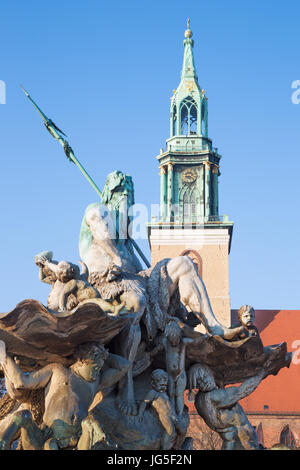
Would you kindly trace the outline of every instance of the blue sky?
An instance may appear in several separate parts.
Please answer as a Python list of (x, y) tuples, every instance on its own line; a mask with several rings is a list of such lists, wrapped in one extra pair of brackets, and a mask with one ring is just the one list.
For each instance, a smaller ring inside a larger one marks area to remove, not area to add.
[[(169, 135), (169, 98), (179, 83), (183, 54), (183, 37), (187, 17), (191, 17), (196, 67), (201, 87), (205, 89), (209, 99), (209, 134), (222, 156), (220, 184), (220, 214), (228, 214), (235, 224), (230, 257), (230, 292), (233, 309), (250, 302), (256, 308), (299, 309), (299, 171), (300, 106), (292, 103), (292, 81), (300, 80), (299, 57), (299, 1), (215, 0), (207, 2), (170, 0), (54, 1), (47, 3), (33, 0), (29, 2), (14, 1), (1, 6), (1, 29), (0, 79), (6, 83), (7, 98), (5, 106), (0, 104), (0, 154), (1, 162), (0, 207), (2, 216), (1, 245), (1, 283), (0, 312), (8, 311), (24, 298), (35, 298), (45, 303), (50, 288), (39, 282), (33, 255), (44, 249), (52, 249), (56, 259), (78, 260), (78, 235), (84, 208), (98, 198), (75, 166), (67, 161), (59, 144), (46, 132), (39, 117), (18, 86), (23, 85), (46, 113), (66, 132), (76, 155), (102, 189), (108, 172), (119, 169), (132, 175), (135, 185), (136, 202), (149, 205), (159, 202), (159, 178), (156, 157)], [(140, 245), (149, 256), (147, 241), (139, 241)]]

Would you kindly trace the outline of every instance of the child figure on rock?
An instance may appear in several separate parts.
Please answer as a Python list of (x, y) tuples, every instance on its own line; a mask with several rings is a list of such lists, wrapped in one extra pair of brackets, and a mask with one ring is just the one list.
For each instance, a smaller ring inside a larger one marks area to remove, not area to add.
[(146, 395), (139, 407), (138, 416), (141, 421), (147, 406), (152, 406), (155, 410), (158, 416), (160, 422), (164, 430), (161, 445), (161, 450), (168, 450), (173, 447), (176, 435), (175, 424), (177, 420), (172, 404), (167, 394), (168, 380), (169, 378), (167, 373), (161, 369), (155, 369), (151, 375), (151, 382), (152, 388)]

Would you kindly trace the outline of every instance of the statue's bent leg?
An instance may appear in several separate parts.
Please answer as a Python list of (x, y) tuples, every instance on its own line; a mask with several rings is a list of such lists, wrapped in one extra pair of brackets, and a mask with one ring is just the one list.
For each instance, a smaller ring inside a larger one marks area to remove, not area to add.
[(258, 441), (257, 434), (254, 427), (249, 423), (246, 423), (241, 426), (237, 426), (237, 434), (238, 432), (239, 441), (243, 449), (248, 450), (257, 450), (259, 449), (259, 445)]
[(170, 280), (169, 292), (171, 296), (178, 286), (181, 302), (192, 311), (203, 324), (208, 332), (214, 335), (224, 336), (227, 328), (220, 324), (214, 315), (205, 286), (197, 272), (191, 259), (186, 256), (180, 256), (170, 260), (167, 265), (167, 269)]
[(176, 410), (175, 398), (176, 392), (176, 383), (173, 376), (169, 374), (168, 385), (168, 395), (175, 413)]
[(172, 446), (172, 441), (171, 436), (167, 433), (169, 432), (164, 431), (163, 436), (161, 442), (161, 449), (164, 450), (170, 450)]
[(223, 431), (225, 432), (220, 433), (220, 435), (223, 441), (222, 446), (222, 450), (244, 450), (244, 449), (239, 440), (237, 429), (235, 428), (236, 429), (229, 430)]
[(16, 422), (15, 417), (15, 413), (5, 417), (5, 423), (0, 423), (3, 424), (0, 435), (0, 450), (10, 450), (11, 448), (12, 443), (17, 440), (20, 436), (20, 428)]
[(11, 410), (2, 416), (0, 422), (0, 450), (9, 450), (12, 444), (15, 440), (19, 438), (20, 434), (20, 430), (18, 426), (14, 422), (14, 416), (16, 412), (22, 409), (20, 403), (15, 402)]
[(138, 347), (140, 343), (141, 337), (140, 321), (145, 310), (146, 305), (146, 301), (143, 295), (135, 292), (125, 292), (121, 297), (121, 301), (125, 303), (125, 305), (128, 310), (132, 309), (134, 313), (134, 317), (130, 325), (122, 330), (120, 335), (121, 355), (130, 361), (131, 365), (126, 375), (119, 383), (119, 392), (117, 400), (118, 406), (125, 414), (132, 415), (137, 415), (137, 407), (135, 402), (132, 370)]
[(77, 450), (91, 450), (95, 446), (100, 443), (101, 443), (105, 449), (105, 444), (109, 449), (109, 444), (107, 444), (106, 436), (97, 420), (92, 415), (88, 415), (81, 423), (82, 433), (77, 445)]
[(176, 438), (176, 434), (175, 427), (172, 421), (171, 417), (167, 416), (163, 417), (161, 417), (161, 423), (164, 429), (163, 432), (161, 442), (161, 449), (164, 450), (170, 450), (173, 446), (174, 442)]
[(175, 400), (175, 406), (176, 414), (180, 417), (181, 417), (184, 409), (184, 392), (186, 388), (187, 381), (186, 374), (185, 370), (183, 370), (179, 377), (178, 377), (176, 381)]
[(13, 442), (21, 435), (22, 446), (24, 450), (41, 450), (43, 447), (43, 434), (40, 428), (33, 421), (31, 413), (27, 410), (16, 411), (9, 419), (8, 425), (5, 430), (1, 435), (0, 440), (0, 450), (9, 450)]
[(175, 424), (176, 433), (177, 433), (176, 439), (173, 448), (179, 450), (193, 450), (191, 449), (186, 448), (188, 449), (183, 448), (184, 441), (186, 440), (187, 426), (186, 422), (183, 418), (182, 416), (183, 415), (179, 416), (177, 421)]

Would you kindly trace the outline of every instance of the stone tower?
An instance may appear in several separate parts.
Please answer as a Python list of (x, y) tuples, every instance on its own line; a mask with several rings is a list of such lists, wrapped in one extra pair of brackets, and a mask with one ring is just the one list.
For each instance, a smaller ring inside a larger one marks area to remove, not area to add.
[(215, 315), (223, 324), (230, 325), (229, 269), (228, 262), (233, 226), (226, 216), (220, 217), (219, 209), (218, 179), (220, 175), (219, 167), (221, 158), (217, 148), (212, 147), (212, 141), (208, 136), (208, 103), (204, 91), (199, 85), (195, 67), (193, 49), (194, 43), (188, 21), (187, 30), (185, 31), (183, 64), (180, 84), (171, 97), (170, 118), (170, 137), (166, 142), (166, 149), (162, 149), (157, 157), (159, 163), (161, 183), (160, 214), (159, 220), (153, 220), (148, 225), (148, 234), (151, 251), (152, 265), (161, 259), (183, 255), (189, 255), (194, 261), (207, 289)]

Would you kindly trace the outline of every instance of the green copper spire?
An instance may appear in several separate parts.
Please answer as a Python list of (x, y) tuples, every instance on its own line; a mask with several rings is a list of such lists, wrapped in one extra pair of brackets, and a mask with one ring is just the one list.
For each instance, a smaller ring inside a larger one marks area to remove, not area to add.
[(187, 24), (187, 29), (184, 34), (186, 39), (183, 41), (184, 47), (184, 54), (183, 65), (182, 69), (181, 80), (186, 79), (191, 79), (192, 77), (196, 82), (198, 78), (196, 74), (196, 71), (194, 63), (194, 58), (193, 51), (194, 41), (191, 39), (193, 34), (191, 30), (190, 29), (190, 21), (188, 17)]
[(184, 46), (184, 56), (180, 83), (178, 87), (174, 92), (171, 102), (170, 137), (172, 138), (180, 136), (195, 136), (199, 138), (198, 145), (203, 145), (202, 138), (208, 138), (208, 118), (207, 99), (204, 92), (199, 85), (194, 60), (194, 55), (193, 50), (194, 42), (192, 38), (193, 33), (190, 28), (190, 21), (188, 18), (187, 28), (184, 34), (185, 38), (183, 42)]
[(221, 157), (216, 149), (212, 147), (212, 141), (208, 136), (208, 102), (203, 89), (199, 86), (194, 59), (194, 42), (192, 38), (193, 34), (190, 28), (190, 20), (188, 19), (183, 41), (184, 49), (183, 63), (180, 82), (178, 88), (172, 92), (170, 110), (170, 136), (166, 142), (166, 150), (162, 149), (158, 157), (161, 174), (161, 222), (184, 223), (197, 223), (202, 224), (218, 222), (218, 188), (219, 162)]

